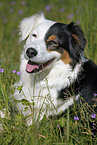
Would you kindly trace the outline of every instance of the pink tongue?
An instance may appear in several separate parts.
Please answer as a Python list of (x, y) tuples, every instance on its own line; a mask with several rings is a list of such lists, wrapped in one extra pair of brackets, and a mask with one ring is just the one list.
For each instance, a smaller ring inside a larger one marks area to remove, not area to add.
[(39, 67), (40, 66), (36, 65), (27, 64), (26, 69), (28, 72), (31, 72), (36, 69), (39, 69)]

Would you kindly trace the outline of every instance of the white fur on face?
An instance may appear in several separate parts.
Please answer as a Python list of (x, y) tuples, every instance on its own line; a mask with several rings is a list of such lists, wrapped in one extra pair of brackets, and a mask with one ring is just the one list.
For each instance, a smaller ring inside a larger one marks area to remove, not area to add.
[[(24, 47), (25, 51), (24, 50), (24, 55), (27, 60), (31, 60), (32, 62), (39, 63), (44, 63), (48, 61), (49, 60), (53, 59), (53, 58), (58, 60), (59, 59), (61, 55), (59, 53), (55, 52), (50, 53), (50, 52), (47, 51), (47, 47), (45, 43), (44, 36), (45, 38), (45, 35), (50, 27), (55, 23), (56, 23), (56, 22), (48, 20), (43, 17), (43, 15), (39, 17), (37, 15), (37, 19), (35, 19), (35, 17), (34, 16), (27, 19), (24, 19), (21, 24), (21, 28), (22, 40), (23, 40), (27, 37), (28, 37), (26, 41), (26, 43)], [(27, 55), (26, 56), (26, 52), (28, 48), (33, 48), (37, 51), (37, 55), (34, 57), (29, 59)], [(32, 24), (34, 25), (32, 26), (30, 26), (28, 27), (28, 25), (24, 27), (25, 23), (26, 25), (25, 21), (28, 20), (26, 21), (31, 21), (32, 23), (32, 19), (34, 20), (38, 20)], [(25, 34), (26, 32), (27, 31), (30, 33)], [(26, 28), (26, 27), (30, 28), (29, 29), (29, 30)], [(24, 25), (22, 24), (23, 22), (24, 24)], [(29, 20), (30, 18), (31, 20)], [(35, 36), (36, 34), (36, 38)]]
[(44, 15), (42, 14), (40, 15), (34, 15), (30, 17), (26, 18), (22, 20), (19, 27), (20, 27), (20, 33), (19, 33), (21, 36), (20, 41), (22, 41), (26, 39), (31, 32), (37, 25), (45, 20)]

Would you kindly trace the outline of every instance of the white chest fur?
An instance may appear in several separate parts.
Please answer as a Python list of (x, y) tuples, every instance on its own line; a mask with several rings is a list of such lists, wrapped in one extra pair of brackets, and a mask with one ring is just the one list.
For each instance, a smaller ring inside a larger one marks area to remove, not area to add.
[[(81, 68), (81, 64), (77, 64), (73, 72), (69, 64), (65, 65), (60, 59), (53, 67), (54, 68), (50, 70), (52, 71), (46, 70), (39, 74), (33, 75), (35, 76), (29, 75), (24, 69), (23, 71), (24, 67), (23, 65), (21, 68), (22, 73), (20, 81), (20, 85), (23, 85), (23, 93), (21, 93), (19, 94), (17, 90), (14, 96), (16, 100), (26, 99), (25, 98), (30, 102), (34, 102), (36, 104), (33, 106), (32, 104), (32, 111), (34, 107), (35, 114), (37, 117), (40, 113), (41, 114), (39, 118), (42, 119), (42, 118), (45, 113), (47, 117), (48, 116), (54, 113), (54, 114), (58, 114), (61, 111), (63, 111), (68, 108), (68, 106), (72, 105), (73, 103), (73, 98), (68, 99), (70, 100), (65, 101), (57, 99), (58, 95), (58, 92), (63, 88), (64, 88), (71, 85), (69, 84), (72, 83), (77, 77), (77, 75)], [(24, 116), (31, 114), (31, 110), (24, 111), (25, 106), (23, 106), (20, 102), (18, 105), (20, 109), (23, 112)], [(30, 125), (31, 123), (33, 121), (30, 121)], [(79, 97), (75, 98), (78, 99), (78, 98)], [(38, 112), (42, 111), (41, 112), (41, 113)], [(22, 94), (24, 93), (25, 95)]]

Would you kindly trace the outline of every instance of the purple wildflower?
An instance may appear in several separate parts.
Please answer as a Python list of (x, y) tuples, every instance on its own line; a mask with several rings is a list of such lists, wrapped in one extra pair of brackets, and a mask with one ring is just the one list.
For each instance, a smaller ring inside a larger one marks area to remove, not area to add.
[(79, 120), (79, 118), (74, 116), (74, 120)]
[(17, 71), (17, 75), (21, 75), (21, 72)]
[(59, 125), (56, 126), (59, 128)]
[(93, 127), (94, 126), (97, 124), (93, 123)]
[(94, 135), (94, 133), (91, 134)]
[(9, 21), (5, 18), (4, 20), (3, 20), (4, 25), (5, 24)]
[(3, 18), (7, 17), (5, 15), (1, 15), (1, 18), (5, 19)]
[(15, 10), (11, 9), (10, 8), (9, 13), (13, 13), (14, 11)]
[(23, 10), (19, 10), (18, 12), (21, 16), (23, 14)]
[(60, 8), (59, 10), (60, 12), (64, 12), (65, 11), (64, 8)]
[(14, 70), (11, 72), (15, 74), (16, 72), (16, 70)]
[(68, 19), (72, 19), (74, 15), (72, 13), (67, 16)]
[(4, 69), (0, 68), (0, 73), (3, 73), (4, 71)]
[(1, 59), (1, 63), (3, 63), (3, 59)]
[(26, 3), (27, 2), (23, 1), (22, 0), (21, 5), (25, 6), (23, 5), (26, 5)]
[(15, 5), (16, 3), (17, 2), (13, 1), (12, 0), (11, 5)]
[(80, 21), (78, 20), (75, 22), (78, 24), (80, 24)]
[(77, 139), (78, 140), (79, 140), (78, 136)]
[(50, 11), (52, 7), (51, 5), (47, 5), (45, 8), (45, 10)]
[(96, 118), (96, 114), (92, 113), (91, 116), (91, 118)]
[(97, 95), (97, 94), (94, 94), (95, 98)]

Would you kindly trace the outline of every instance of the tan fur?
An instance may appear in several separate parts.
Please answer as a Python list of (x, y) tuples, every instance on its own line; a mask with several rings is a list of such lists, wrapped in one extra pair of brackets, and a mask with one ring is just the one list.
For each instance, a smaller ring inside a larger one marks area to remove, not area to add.
[(63, 52), (61, 60), (66, 64), (68, 64), (72, 63), (72, 61), (67, 51), (65, 50), (63, 50)]
[(55, 35), (52, 35), (47, 39), (47, 43), (48, 42), (52, 40), (56, 40), (57, 39)]

